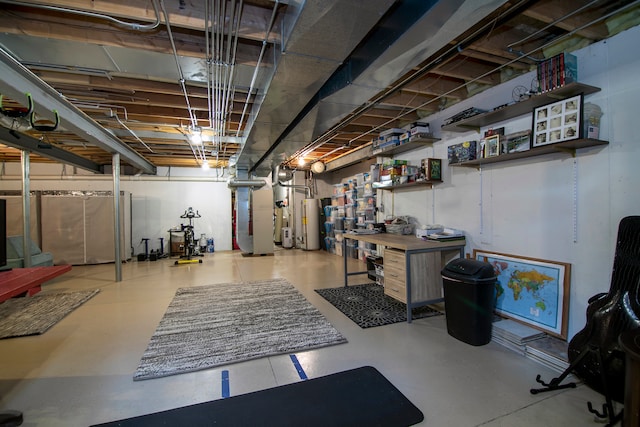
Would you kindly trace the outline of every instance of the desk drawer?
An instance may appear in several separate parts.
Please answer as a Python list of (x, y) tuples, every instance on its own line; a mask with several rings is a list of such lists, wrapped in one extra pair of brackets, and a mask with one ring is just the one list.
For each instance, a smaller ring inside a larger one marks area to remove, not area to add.
[(385, 281), (384, 290), (385, 294), (403, 303), (407, 304), (406, 291), (406, 268), (405, 253), (401, 251), (386, 249), (384, 253), (384, 265)]
[[(411, 279), (411, 298), (412, 302), (417, 302), (442, 298), (443, 294), (442, 289), (442, 281), (440, 273), (442, 266), (442, 254), (435, 252), (429, 252), (427, 253), (418, 253), (410, 255), (411, 257), (410, 275)], [(390, 286), (392, 290), (386, 293), (391, 296), (406, 303), (406, 255), (404, 251), (392, 250), (386, 249), (384, 253), (384, 261), (385, 287)], [(402, 298), (398, 297), (402, 294)]]
[(389, 249), (385, 249), (384, 254), (384, 264), (385, 272), (388, 267), (391, 268), (401, 269), (402, 271), (406, 271), (406, 266), (405, 255), (404, 251), (400, 251)]
[(384, 271), (385, 277), (397, 283), (401, 286), (405, 286), (406, 279), (406, 275), (405, 268), (401, 269), (391, 266), (384, 264)]
[(400, 284), (393, 280), (388, 280), (385, 275), (384, 293), (389, 296), (393, 298), (406, 304), (407, 303), (406, 294), (406, 288), (404, 285), (404, 283)]

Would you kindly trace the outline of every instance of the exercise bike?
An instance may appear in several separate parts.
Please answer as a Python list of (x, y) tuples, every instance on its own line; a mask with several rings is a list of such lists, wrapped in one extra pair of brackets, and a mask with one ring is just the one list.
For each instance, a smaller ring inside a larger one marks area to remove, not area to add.
[(184, 255), (181, 256), (179, 260), (175, 261), (175, 265), (194, 263), (203, 263), (202, 259), (194, 259), (193, 256), (205, 256), (200, 253), (195, 236), (193, 222), (193, 218), (200, 218), (201, 216), (198, 211), (194, 211), (190, 206), (180, 218), (187, 218), (190, 224), (186, 225), (182, 225), (182, 230), (184, 233), (185, 238), (184, 249)]

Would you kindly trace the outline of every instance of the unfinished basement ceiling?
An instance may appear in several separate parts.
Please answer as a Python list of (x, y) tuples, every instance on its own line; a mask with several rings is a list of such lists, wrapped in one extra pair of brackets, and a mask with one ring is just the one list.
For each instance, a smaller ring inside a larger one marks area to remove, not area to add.
[[(0, 0), (0, 65), (5, 67), (0, 75), (3, 114), (0, 132), (0, 162), (20, 161), (20, 148), (29, 149), (33, 162), (58, 160), (99, 172), (112, 162), (114, 152), (135, 172), (154, 173), (156, 167), (227, 167), (231, 165), (265, 177), (274, 166), (304, 157), (309, 164), (318, 159), (328, 163), (365, 146), (381, 131), (415, 122), (486, 89), (535, 69), (536, 61), (600, 41), (638, 23), (638, 1), (567, 1), (413, 0), (318, 0), (314, 1), (224, 0), (11, 1)], [(29, 102), (26, 92), (31, 93), (36, 127), (46, 126), (47, 130), (35, 130), (25, 112)], [(55, 128), (55, 108), (59, 113), (59, 125)], [(192, 138), (201, 131), (202, 144)]]

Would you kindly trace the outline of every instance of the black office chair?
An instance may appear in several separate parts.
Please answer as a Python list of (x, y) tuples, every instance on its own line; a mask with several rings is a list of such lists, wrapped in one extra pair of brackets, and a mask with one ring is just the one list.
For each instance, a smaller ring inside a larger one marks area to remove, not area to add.
[(570, 365), (560, 376), (547, 383), (541, 380), (539, 374), (535, 380), (545, 388), (531, 389), (532, 394), (576, 386), (575, 383), (560, 384), (572, 372), (590, 387), (605, 396), (606, 401), (601, 412), (593, 408), (592, 404), (588, 401), (588, 410), (601, 419), (609, 418), (608, 426), (612, 426), (622, 419), (622, 412), (614, 414), (613, 401), (624, 402), (625, 379), (625, 355), (619, 343), (619, 337), (623, 332), (640, 328), (640, 216), (631, 216), (621, 219), (619, 226), (609, 293), (598, 294), (589, 299), (586, 315), (587, 319), (586, 326), (571, 339), (568, 352)]

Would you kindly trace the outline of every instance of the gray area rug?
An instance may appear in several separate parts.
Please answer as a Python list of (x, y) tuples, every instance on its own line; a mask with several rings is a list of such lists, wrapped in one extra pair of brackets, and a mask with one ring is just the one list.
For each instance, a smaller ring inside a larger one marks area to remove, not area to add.
[(142, 380), (195, 371), (232, 363), (292, 352), (307, 350), (346, 342), (345, 338), (337, 331), (317, 309), (313, 306), (287, 280), (277, 280), (246, 283), (229, 283), (178, 289), (141, 359), (140, 365), (134, 375), (134, 380)]
[(30, 297), (11, 298), (0, 304), (0, 339), (33, 335), (42, 334), (53, 326), (78, 307), (97, 294), (99, 290), (66, 293), (37, 295)]

